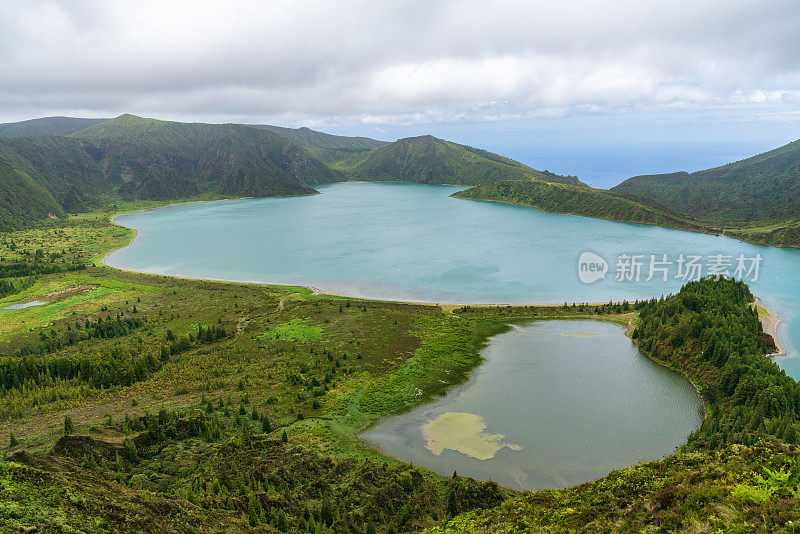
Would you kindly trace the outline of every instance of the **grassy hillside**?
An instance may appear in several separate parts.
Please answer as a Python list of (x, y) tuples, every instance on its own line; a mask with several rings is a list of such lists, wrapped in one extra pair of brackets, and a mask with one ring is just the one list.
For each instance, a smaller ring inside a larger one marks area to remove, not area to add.
[(267, 125), (253, 125), (253, 127), (270, 131), (281, 137), (288, 139), (306, 148), (325, 149), (339, 149), (368, 150), (380, 147), (388, 143), (365, 137), (339, 136), (313, 130), (303, 127), (297, 129)]
[(123, 196), (142, 198), (181, 198), (209, 191), (224, 195), (267, 196), (311, 193), (313, 185), (332, 182), (342, 178), (339, 173), (330, 169), (297, 144), (267, 131), (242, 125), (224, 124), (178, 123), (124, 115), (76, 133), (70, 136), (85, 141), (88, 151), (99, 164), (112, 182), (119, 185)]
[(303, 127), (295, 129), (268, 125), (255, 125), (254, 127), (271, 131), (279, 136), (290, 140), (305, 148), (316, 158), (330, 167), (335, 168), (342, 162), (369, 151), (387, 144), (386, 142), (364, 137), (354, 137), (333, 135)]
[(20, 168), (15, 155), (0, 145), (0, 231), (7, 231), (27, 226), (36, 221), (52, 217), (64, 217), (64, 212), (59, 204), (47, 190), (31, 178), (29, 174)]
[(46, 117), (11, 123), (0, 124), (0, 138), (26, 137), (37, 136), (65, 136), (104, 121), (108, 119), (93, 119), (66, 117)]
[(648, 199), (620, 193), (576, 185), (525, 180), (495, 182), (455, 193), (454, 197), (467, 199), (499, 201), (531, 206), (541, 210), (556, 213), (568, 213), (617, 221), (649, 224), (672, 227), (696, 231), (711, 231), (709, 227), (691, 221), (672, 212)]
[(402, 139), (363, 154), (356, 155), (342, 163), (340, 167), (354, 180), (375, 181), (409, 181), (428, 184), (453, 184), (478, 185), (490, 181), (532, 178), (549, 181), (582, 184), (577, 178), (560, 176), (536, 170), (508, 158), (483, 150), (461, 145), (427, 135)]
[(63, 137), (22, 137), (0, 140), (0, 144), (20, 156), (17, 160), (20, 167), (51, 193), (65, 211), (72, 213), (83, 212), (100, 205), (99, 198), (111, 195), (113, 186), (107, 179), (101, 168), (91, 157), (80, 140)]
[[(326, 166), (306, 149), (267, 130), (239, 125), (188, 124), (155, 120), (123, 115), (91, 126), (69, 136), (33, 136), (2, 139), (0, 145), (6, 157), (3, 187), (5, 192), (4, 205), (23, 204), (4, 208), (4, 220), (14, 220), (14, 225), (35, 223), (50, 214), (77, 213), (126, 200), (156, 200), (163, 201), (244, 196), (278, 196), (316, 193), (312, 186), (344, 179), (343, 174)], [(70, 123), (75, 127), (83, 123), (79, 121)]]
[[(439, 307), (376, 302), (312, 295), (306, 288), (201, 282), (121, 272), (100, 267), (65, 272), (63, 263), (91, 257), (98, 242), (111, 249), (127, 242), (131, 233), (92, 215), (68, 220), (62, 227), (32, 230), (7, 236), (0, 244), (0, 278), (8, 272), (37, 279), (23, 293), (0, 300), (0, 421), (4, 427), (0, 445), (11, 461), (0, 458), (0, 530), (57, 523), (95, 532), (136, 529), (143, 532), (189, 532), (198, 524), (211, 531), (240, 532), (314, 528), (312, 532), (346, 532), (354, 525), (359, 529), (418, 531), (453, 511), (496, 505), (510, 493), (493, 483), (441, 477), (366, 450), (354, 435), (379, 417), (440, 393), (446, 385), (460, 380), (478, 363), (481, 341), (505, 327), (490, 322), (449, 318)], [(23, 310), (4, 310), (7, 302), (40, 297), (47, 305)], [(42, 248), (41, 262), (52, 269), (39, 269), (31, 256)], [(65, 247), (69, 258), (58, 255)]]
[(690, 173), (683, 172), (668, 174), (633, 177), (614, 187), (615, 191), (648, 197), (662, 204), (671, 206), (677, 213), (720, 225), (731, 226), (800, 217), (800, 139), (777, 149), (747, 159), (711, 169)]

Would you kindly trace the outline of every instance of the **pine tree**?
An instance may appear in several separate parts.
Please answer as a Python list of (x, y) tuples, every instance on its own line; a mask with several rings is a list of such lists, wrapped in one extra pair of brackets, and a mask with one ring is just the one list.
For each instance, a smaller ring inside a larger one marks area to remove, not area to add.
[(288, 523), (288, 519), (283, 509), (280, 509), (276, 516), (276, 525), (275, 523), (276, 528), (282, 532), (287, 532), (289, 527)]
[(260, 500), (253, 494), (251, 494), (248, 503), (248, 521), (251, 527), (255, 527), (259, 524), (263, 515), (263, 509), (261, 505)]
[(138, 452), (137, 448), (133, 440), (126, 440), (125, 444), (126, 448), (126, 451), (128, 459), (131, 463), (136, 463), (139, 461)]
[(64, 422), (64, 433), (65, 435), (69, 435), (75, 432), (75, 428), (73, 423), (71, 419), (68, 415), (65, 415)]
[(783, 441), (790, 444), (794, 444), (797, 440), (796, 435), (796, 431), (794, 425), (790, 424), (789, 423), (783, 437)]

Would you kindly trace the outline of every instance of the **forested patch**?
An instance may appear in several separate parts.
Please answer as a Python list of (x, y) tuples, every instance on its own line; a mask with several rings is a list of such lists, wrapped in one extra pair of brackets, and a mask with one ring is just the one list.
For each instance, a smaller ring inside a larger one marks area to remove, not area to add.
[(18, 354), (0, 359), (0, 397), (4, 397), (9, 391), (47, 386), (51, 387), (58, 382), (74, 380), (93, 388), (108, 388), (114, 386), (127, 386), (146, 379), (171, 357), (198, 346), (224, 339), (228, 334), (224, 327), (213, 325), (208, 327), (198, 326), (197, 333), (176, 337), (169, 330), (164, 344), (158, 354), (146, 349), (136, 342), (125, 346), (114, 346), (102, 352), (80, 351), (75, 354), (48, 356), (49, 353), (84, 340), (107, 339), (126, 335), (142, 325), (143, 321), (138, 318), (120, 318), (104, 320), (99, 316), (96, 322), (88, 320), (83, 325), (76, 323), (75, 328), (61, 334), (54, 331), (50, 338), (43, 331), (40, 336), (41, 340), (37, 348), (25, 347)]
[(797, 440), (797, 422), (800, 415), (800, 386), (773, 361), (765, 357), (770, 348), (768, 336), (764, 334), (756, 310), (751, 304), (755, 300), (744, 282), (727, 279), (714, 280), (706, 279), (686, 284), (678, 294), (665, 299), (638, 303), (639, 323), (631, 335), (643, 350), (655, 358), (683, 371), (698, 383), (709, 408), (709, 415), (689, 442), (691, 447), (715, 447), (729, 443), (751, 444), (764, 436), (773, 436), (791, 443)]

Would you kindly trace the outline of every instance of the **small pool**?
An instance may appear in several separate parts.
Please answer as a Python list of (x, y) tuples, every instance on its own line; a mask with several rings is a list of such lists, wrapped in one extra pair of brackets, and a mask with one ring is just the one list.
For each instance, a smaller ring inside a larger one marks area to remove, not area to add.
[(9, 310), (14, 310), (27, 308), (37, 306), (45, 305), (48, 302), (44, 301), (35, 300), (30, 302), (17, 304), (5, 307), (4, 309)]
[(486, 360), (472, 375), (469, 381), (450, 390), (446, 396), (384, 420), (361, 436), (387, 454), (446, 475), (454, 473), (495, 481), (507, 487), (530, 490), (566, 487), (604, 476), (611, 470), (663, 457), (675, 451), (702, 422), (703, 404), (694, 387), (682, 376), (644, 357), (619, 324), (586, 320), (582, 321), (544, 321), (531, 323), (492, 338), (483, 353)]

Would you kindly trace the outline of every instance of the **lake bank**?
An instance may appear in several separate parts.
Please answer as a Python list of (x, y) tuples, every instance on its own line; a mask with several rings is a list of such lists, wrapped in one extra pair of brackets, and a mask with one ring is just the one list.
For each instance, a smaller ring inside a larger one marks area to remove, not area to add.
[(755, 297), (754, 305), (757, 309), (764, 332), (770, 335), (774, 341), (776, 346), (776, 351), (768, 355), (770, 356), (786, 356), (786, 351), (781, 343), (779, 335), (778, 328), (782, 321), (777, 313), (770, 309), (759, 297)]

